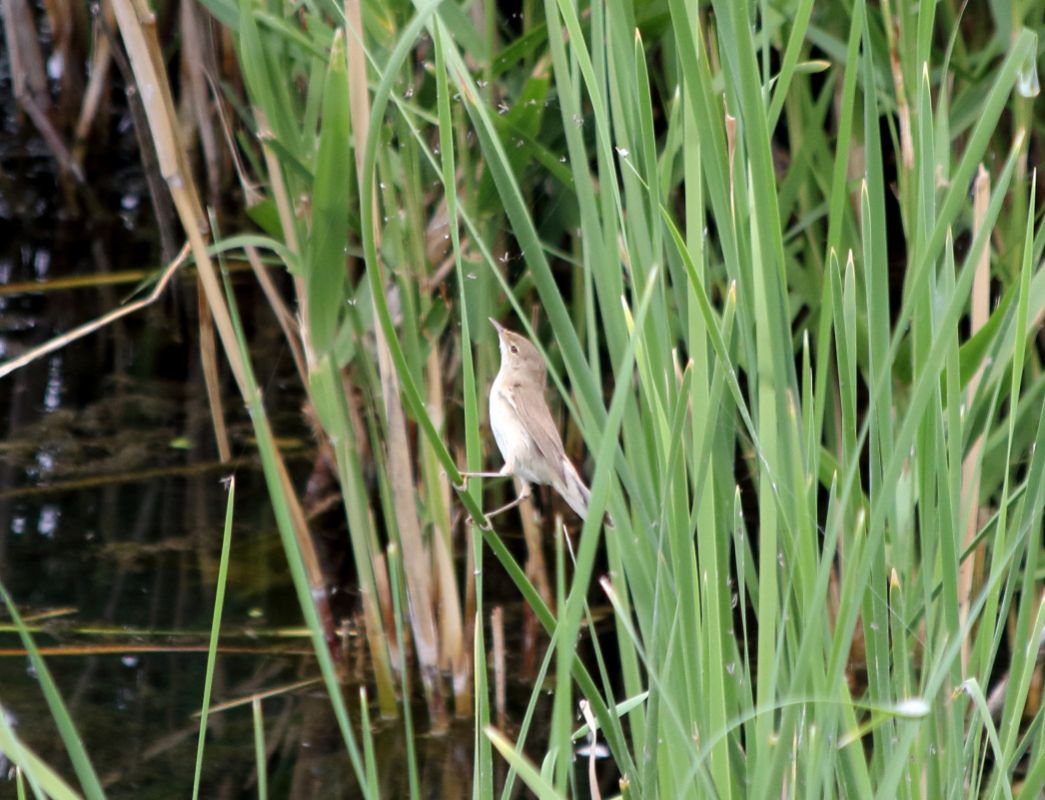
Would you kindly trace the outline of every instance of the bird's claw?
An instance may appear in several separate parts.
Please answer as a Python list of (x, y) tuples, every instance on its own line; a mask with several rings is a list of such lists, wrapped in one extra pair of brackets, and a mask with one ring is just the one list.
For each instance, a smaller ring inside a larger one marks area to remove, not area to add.
[(489, 518), (485, 518), (486, 524), (482, 524), (471, 515), (469, 515), (469, 519), (472, 524), (476, 526), (479, 530), (488, 532), (492, 532), (493, 528)]

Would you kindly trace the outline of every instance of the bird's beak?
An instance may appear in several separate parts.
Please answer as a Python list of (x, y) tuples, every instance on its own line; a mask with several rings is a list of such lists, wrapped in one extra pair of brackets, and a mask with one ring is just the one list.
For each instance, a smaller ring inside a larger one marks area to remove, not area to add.
[(493, 318), (488, 318), (491, 323), (497, 331), (499, 338), (507, 329), (496, 320)]

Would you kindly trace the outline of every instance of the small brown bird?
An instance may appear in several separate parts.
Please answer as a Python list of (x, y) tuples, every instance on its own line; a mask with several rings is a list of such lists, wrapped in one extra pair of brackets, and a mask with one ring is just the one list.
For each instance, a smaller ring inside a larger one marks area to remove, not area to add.
[(503, 326), (491, 318), (491, 322), (498, 331), (502, 364), (490, 390), (489, 407), (490, 425), (505, 464), (498, 473), (463, 473), (472, 476), (513, 476), (524, 483), (523, 490), (514, 501), (486, 515), (492, 516), (517, 505), (530, 495), (530, 484), (550, 485), (583, 520), (587, 517), (590, 491), (565, 453), (563, 444), (545, 399), (546, 367), (540, 353), (529, 340)]

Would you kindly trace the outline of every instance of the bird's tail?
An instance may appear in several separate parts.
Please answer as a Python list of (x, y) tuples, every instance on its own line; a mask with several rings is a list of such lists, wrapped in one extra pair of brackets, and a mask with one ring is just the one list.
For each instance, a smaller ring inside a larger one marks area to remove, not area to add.
[[(568, 459), (564, 459), (564, 474), (565, 478), (563, 485), (554, 487), (571, 508), (583, 519), (587, 519), (591, 493), (581, 477)], [(615, 527), (611, 516), (606, 512), (604, 521), (608, 527)]]

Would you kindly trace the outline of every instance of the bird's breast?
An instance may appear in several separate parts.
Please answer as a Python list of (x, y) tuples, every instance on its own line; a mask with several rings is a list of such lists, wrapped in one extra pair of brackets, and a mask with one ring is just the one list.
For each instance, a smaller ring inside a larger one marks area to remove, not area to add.
[(489, 418), (492, 431), (499, 450), (506, 464), (512, 466), (516, 463), (520, 448), (525, 446), (526, 435), (518, 415), (508, 393), (508, 388), (496, 380), (491, 389), (489, 401)]
[(517, 409), (517, 396), (513, 392), (513, 387), (505, 382), (495, 382), (490, 395), (490, 425), (508, 472), (530, 483), (541, 484), (556, 484), (559, 466), (548, 462)]

